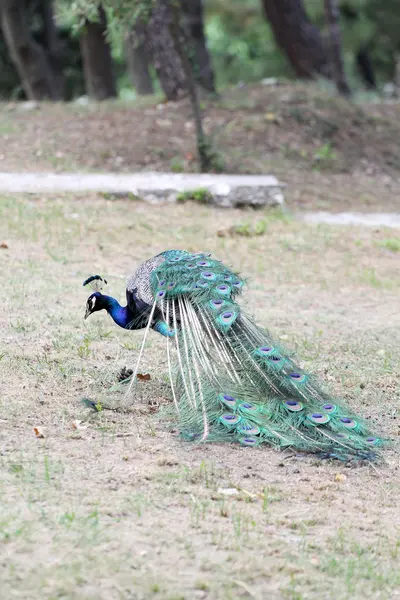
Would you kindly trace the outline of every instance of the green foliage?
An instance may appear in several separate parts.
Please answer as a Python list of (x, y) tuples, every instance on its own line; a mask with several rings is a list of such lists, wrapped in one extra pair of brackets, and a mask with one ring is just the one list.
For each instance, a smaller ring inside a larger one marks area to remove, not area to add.
[[(293, 73), (286, 59), (276, 44), (273, 33), (263, 13), (260, 0), (206, 0), (205, 5), (205, 24), (208, 47), (211, 53), (217, 83), (217, 87), (244, 82), (256, 81), (268, 77), (293, 77)], [(83, 77), (79, 54), (79, 44), (77, 38), (72, 42), (71, 37), (79, 38), (87, 20), (96, 22), (99, 17), (98, 9), (100, 5), (105, 8), (108, 24), (108, 37), (116, 67), (119, 94), (125, 99), (130, 100), (136, 97), (126, 72), (124, 49), (124, 39), (127, 31), (131, 31), (137, 20), (148, 21), (156, 0), (55, 0), (56, 21), (62, 30), (62, 39), (67, 50), (60, 61), (66, 65), (64, 72), (67, 82), (67, 99), (83, 94)], [(362, 86), (355, 57), (360, 48), (367, 48), (378, 84), (394, 79), (396, 56), (400, 51), (400, 4), (398, 0), (339, 0), (345, 66), (352, 89)], [(24, 96), (16, 70), (9, 58), (9, 53), (0, 36), (0, 98), (19, 98)], [(323, 1), (319, 0), (304, 0), (308, 15), (325, 36), (327, 34)], [(31, 32), (40, 43), (44, 43), (40, 20), (36, 14), (30, 14)], [(219, 171), (221, 167), (212, 165), (212, 169)]]
[(77, 351), (80, 358), (87, 358), (91, 355), (90, 344), (91, 343), (90, 339), (86, 336), (85, 335), (82, 341), (82, 342), (78, 347)]
[(331, 143), (326, 143), (317, 150), (313, 156), (314, 162), (315, 167), (323, 169), (332, 167), (332, 163), (336, 160), (337, 156), (333, 148)]
[(176, 156), (171, 159), (170, 164), (170, 168), (172, 172), (176, 173), (180, 173), (184, 172), (184, 165), (183, 161), (180, 157)]
[(183, 192), (177, 195), (177, 202), (183, 203), (192, 200), (201, 204), (208, 204), (212, 201), (213, 197), (211, 193), (208, 189), (203, 188), (199, 188), (196, 190), (194, 190)]
[(253, 0), (226, 2), (222, 0), (214, 0), (206, 4), (206, 30), (208, 46), (212, 54), (212, 58), (217, 77), (218, 84), (222, 86), (240, 81), (246, 82), (259, 80), (265, 77), (282, 75), (286, 76), (290, 74), (290, 70), (285, 59), (277, 49), (272, 32), (261, 11), (261, 4), (259, 0)]
[(57, 0), (56, 7), (60, 18), (70, 20), (72, 27), (79, 31), (84, 25), (86, 20), (93, 22), (98, 21), (98, 11), (100, 4), (106, 10), (108, 20), (112, 28), (122, 31), (130, 30), (139, 18), (147, 20), (155, 3), (155, 0), (74, 0), (72, 3), (67, 0)]
[[(378, 82), (385, 82), (393, 78), (396, 52), (400, 52), (400, 5), (398, 0), (388, 0), (384, 2), (377, 0), (341, 0), (339, 4), (341, 11), (341, 27), (345, 61), (348, 69), (355, 75), (355, 56), (360, 47), (367, 48), (377, 77)], [(304, 0), (309, 15), (322, 31), (325, 26), (325, 19), (323, 3), (312, 0)]]

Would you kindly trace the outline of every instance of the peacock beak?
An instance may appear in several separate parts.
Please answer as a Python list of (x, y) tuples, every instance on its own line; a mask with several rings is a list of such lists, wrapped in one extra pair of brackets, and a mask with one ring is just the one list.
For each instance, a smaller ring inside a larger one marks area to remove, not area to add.
[(84, 319), (86, 320), (91, 313), (90, 307), (88, 305), (86, 308), (85, 316), (84, 314)]

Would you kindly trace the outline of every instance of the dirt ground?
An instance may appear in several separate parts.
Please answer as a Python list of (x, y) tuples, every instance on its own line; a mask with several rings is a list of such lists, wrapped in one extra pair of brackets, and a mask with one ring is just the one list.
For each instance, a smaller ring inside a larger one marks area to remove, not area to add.
[[(0, 382), (1, 469), (0, 484), (0, 567), (3, 598), (12, 599), (146, 600), (327, 599), (400, 599), (400, 472), (398, 456), (400, 392), (399, 236), (391, 230), (370, 228), (305, 225), (278, 213), (215, 209), (190, 203), (178, 206), (153, 207), (127, 199), (112, 200), (99, 196), (0, 196)], [(125, 275), (147, 258), (167, 248), (205, 249), (250, 277), (243, 304), (299, 355), (302, 366), (316, 373), (394, 443), (384, 452), (384, 463), (352, 467), (265, 448), (253, 449), (230, 445), (189, 445), (166, 426), (165, 412), (170, 404), (164, 339), (151, 332), (141, 372), (150, 374), (152, 380), (140, 382), (138, 398), (130, 413), (91, 412), (82, 405), (82, 397), (96, 399), (115, 383), (121, 367), (134, 365), (142, 333), (119, 330), (105, 313), (83, 320), (87, 292), (81, 286), (88, 274), (101, 273), (109, 280), (109, 293), (123, 301)], [(258, 230), (262, 235), (242, 235)]]
[[(247, 86), (223, 91), (217, 100), (204, 99), (205, 128), (212, 140), (216, 152), (215, 169), (231, 173), (274, 174), (287, 184), (286, 197), (288, 204), (304, 208), (339, 210), (353, 209), (366, 210), (398, 210), (400, 193), (400, 103), (391, 102), (352, 104), (317, 86), (291, 83), (274, 86)], [(71, 171), (82, 170), (128, 172), (145, 171), (165, 171), (184, 172), (197, 170), (194, 130), (189, 103), (185, 100), (177, 103), (162, 103), (159, 98), (151, 97), (134, 103), (72, 104), (41, 104), (32, 110), (15, 103), (0, 103), (0, 171)]]

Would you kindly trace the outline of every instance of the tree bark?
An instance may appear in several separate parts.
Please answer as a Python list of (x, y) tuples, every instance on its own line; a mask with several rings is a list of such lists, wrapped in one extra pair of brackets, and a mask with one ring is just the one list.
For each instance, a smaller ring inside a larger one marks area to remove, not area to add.
[(192, 51), (190, 58), (193, 65), (193, 74), (197, 83), (210, 92), (215, 92), (214, 74), (210, 57), (207, 47), (204, 29), (203, 0), (181, 0), (181, 4), (183, 15), (183, 25), (188, 35)]
[(195, 81), (191, 64), (186, 50), (183, 44), (183, 38), (180, 25), (180, 13), (177, 4), (171, 6), (171, 21), (169, 27), (176, 52), (180, 58), (186, 79), (186, 83), (191, 103), (196, 130), (197, 147), (199, 158), (201, 172), (206, 172), (210, 169), (211, 163), (211, 158), (209, 145), (204, 132), (202, 118), (202, 113), (198, 97)]
[(43, 24), (44, 44), (47, 55), (56, 81), (57, 87), (60, 91), (60, 96), (64, 98), (65, 78), (62, 71), (61, 58), (62, 45), (58, 33), (55, 21), (54, 15), (53, 0), (41, 0), (39, 7), (41, 14)]
[(42, 100), (46, 99), (55, 100), (60, 99), (60, 90), (43, 48), (35, 42), (30, 33), (26, 10), (25, 0), (1, 0), (0, 11), (2, 31), (10, 53), (11, 58), (15, 65), (20, 77), (23, 88), (28, 99), (35, 100)]
[(396, 97), (400, 97), (400, 53), (397, 53), (395, 56), (396, 67), (395, 68), (395, 79), (394, 77), (395, 93)]
[(262, 5), (266, 16), (271, 25), (276, 42), (287, 57), (297, 76), (301, 78), (311, 78), (320, 75), (330, 78), (332, 74), (330, 62), (319, 30), (310, 21), (306, 13), (302, 0), (262, 0)]
[(371, 59), (369, 53), (368, 49), (365, 45), (359, 48), (356, 54), (356, 62), (359, 73), (367, 89), (373, 90), (377, 89), (376, 79)]
[(176, 100), (186, 92), (186, 82), (181, 60), (177, 52), (170, 32), (171, 16), (171, 10), (168, 0), (158, 0), (158, 1), (152, 12), (148, 25), (146, 40), (146, 48), (156, 72), (162, 88), (166, 96), (167, 100)]
[(146, 49), (145, 39), (146, 33), (145, 28), (141, 23), (137, 23), (132, 32), (125, 38), (125, 52), (130, 79), (138, 95), (146, 95), (153, 94), (153, 85), (149, 67), (148, 55)]
[(113, 67), (110, 47), (105, 38), (107, 30), (107, 21), (104, 9), (100, 5), (99, 10), (99, 22), (93, 22), (86, 21), (84, 30), (81, 40), (81, 48), (83, 60), (86, 89), (88, 95), (93, 98), (100, 101), (117, 96), (116, 85)]
[(345, 75), (342, 48), (342, 43), (339, 19), (339, 11), (336, 0), (325, 0), (325, 9), (326, 21), (329, 28), (331, 49), (331, 53), (333, 69), (333, 77), (335, 81), (338, 92), (345, 97), (351, 96), (351, 90), (349, 86)]

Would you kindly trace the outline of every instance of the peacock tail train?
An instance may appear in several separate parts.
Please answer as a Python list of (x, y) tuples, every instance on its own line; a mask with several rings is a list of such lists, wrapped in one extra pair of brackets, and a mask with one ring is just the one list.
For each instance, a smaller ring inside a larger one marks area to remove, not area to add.
[(156, 319), (163, 322), (166, 328), (167, 353), (172, 394), (179, 418), (181, 436), (186, 440), (238, 442), (245, 446), (257, 446), (264, 443), (281, 448), (292, 447), (298, 450), (346, 460), (353, 458), (372, 459), (378, 455), (378, 448), (384, 443), (383, 439), (372, 434), (363, 420), (352, 412), (344, 403), (335, 399), (324, 390), (315, 377), (296, 366), (286, 351), (268, 333), (243, 312), (237, 301), (245, 280), (208, 254), (174, 250), (169, 250), (145, 262), (127, 283), (127, 295), (133, 290), (149, 308), (147, 315), (149, 327)]
[(298, 368), (283, 348), (271, 338), (269, 332), (256, 325), (241, 309), (236, 299), (245, 284), (241, 277), (207, 254), (193, 254), (183, 251), (168, 251), (161, 254), (165, 260), (151, 272), (150, 280), (152, 294), (166, 322), (175, 332), (175, 337), (167, 338), (169, 363), (171, 359), (171, 345), (176, 349), (177, 363), (175, 376), (170, 365), (172, 390), (179, 417), (181, 434), (187, 440), (237, 441), (246, 446), (256, 446), (264, 442), (277, 447), (291, 446), (304, 451), (316, 452), (345, 459), (351, 456), (372, 457), (377, 446), (382, 445), (382, 440), (371, 434), (365, 423), (342, 403), (333, 398), (322, 389), (315, 377)]

